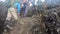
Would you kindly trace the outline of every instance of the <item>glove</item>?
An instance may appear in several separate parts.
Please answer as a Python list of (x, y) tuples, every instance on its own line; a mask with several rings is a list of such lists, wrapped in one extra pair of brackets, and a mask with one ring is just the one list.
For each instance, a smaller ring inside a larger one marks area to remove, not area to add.
[(18, 13), (18, 16), (20, 16), (20, 13)]

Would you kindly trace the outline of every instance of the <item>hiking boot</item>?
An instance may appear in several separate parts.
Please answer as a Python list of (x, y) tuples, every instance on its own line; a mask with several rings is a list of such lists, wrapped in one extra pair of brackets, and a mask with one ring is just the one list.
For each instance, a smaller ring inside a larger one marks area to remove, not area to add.
[(12, 30), (13, 28), (12, 26), (11, 28), (8, 24), (7, 27)]

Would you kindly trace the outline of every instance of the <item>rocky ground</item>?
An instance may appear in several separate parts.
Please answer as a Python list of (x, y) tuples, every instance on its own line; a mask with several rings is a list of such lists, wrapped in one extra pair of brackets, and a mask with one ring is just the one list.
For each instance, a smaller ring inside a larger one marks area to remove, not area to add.
[[(17, 22), (13, 29), (14, 30), (11, 30), (10, 32), (6, 32), (3, 34), (48, 34), (46, 33), (45, 32), (46, 28), (44, 23), (43, 20), (44, 20), (42, 16), (44, 15), (40, 14), (36, 14), (38, 15), (34, 15), (31, 17), (20, 17)], [(55, 13), (53, 12), (59, 13), (60, 9), (59, 11), (60, 8), (58, 7), (56, 8), (55, 8), (48, 10), (42, 10), (45, 12), (43, 12), (45, 15), (46, 17), (46, 14)], [(59, 18), (56, 19), (60, 20)]]
[[(45, 34), (44, 30), (45, 30), (45, 26), (44, 23), (42, 23), (41, 18), (43, 18), (41, 17), (42, 15), (37, 15), (37, 16), (35, 15), (31, 17), (24, 17), (23, 19), (21, 16), (16, 25), (15, 25), (13, 30), (7, 33), (6, 34), (34, 34), (37, 33), (40, 34), (41, 33), (41, 34)], [(4, 34), (5, 34), (5, 33)]]

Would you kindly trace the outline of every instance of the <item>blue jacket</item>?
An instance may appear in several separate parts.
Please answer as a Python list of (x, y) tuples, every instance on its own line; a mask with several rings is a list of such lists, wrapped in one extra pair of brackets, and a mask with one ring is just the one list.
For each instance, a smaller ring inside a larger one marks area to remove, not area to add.
[(15, 7), (17, 8), (18, 13), (20, 13), (21, 9), (20, 3), (16, 2), (18, 3), (15, 3)]

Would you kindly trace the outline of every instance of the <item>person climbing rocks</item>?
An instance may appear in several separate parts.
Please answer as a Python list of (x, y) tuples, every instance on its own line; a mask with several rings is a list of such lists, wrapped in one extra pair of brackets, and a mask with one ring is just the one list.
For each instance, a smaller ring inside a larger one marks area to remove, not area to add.
[(24, 18), (27, 14), (28, 10), (28, 0), (23, 0), (24, 10)]
[(16, 2), (14, 5), (17, 10), (17, 12), (18, 16), (22, 15), (20, 14), (21, 10), (21, 7), (19, 2)]
[(6, 24), (7, 28), (12, 29), (13, 29), (13, 28), (17, 22), (18, 19), (20, 15), (20, 9), (21, 11), (20, 7), (21, 9), (20, 4), (19, 2), (15, 2), (15, 4), (14, 4), (8, 9), (8, 13), (6, 19)]

